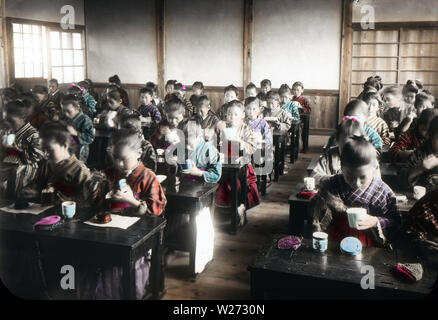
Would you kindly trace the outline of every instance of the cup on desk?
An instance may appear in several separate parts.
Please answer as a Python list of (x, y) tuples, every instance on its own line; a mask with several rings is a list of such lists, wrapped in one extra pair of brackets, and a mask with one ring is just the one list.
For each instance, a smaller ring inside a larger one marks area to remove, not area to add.
[(75, 215), (76, 209), (76, 202), (72, 201), (64, 201), (66, 202), (62, 202), (62, 214), (65, 218), (70, 219)]
[(7, 134), (6, 140), (6, 144), (8, 145), (12, 145), (14, 143), (15, 139), (15, 134), (9, 134), (8, 136)]
[(315, 251), (323, 253), (327, 250), (328, 246), (328, 234), (323, 232), (314, 232), (312, 235), (312, 246)]
[(305, 177), (304, 180), (305, 189), (308, 190), (314, 190), (315, 188), (315, 179), (311, 177)]
[(422, 186), (414, 186), (413, 191), (413, 195), (414, 199), (418, 200), (422, 198), (426, 193), (426, 188)]
[(356, 208), (352, 207), (354, 208), (348, 208), (347, 211), (347, 215), (348, 221), (350, 228), (354, 228), (357, 229), (357, 222), (363, 217), (367, 214), (367, 210), (364, 208)]

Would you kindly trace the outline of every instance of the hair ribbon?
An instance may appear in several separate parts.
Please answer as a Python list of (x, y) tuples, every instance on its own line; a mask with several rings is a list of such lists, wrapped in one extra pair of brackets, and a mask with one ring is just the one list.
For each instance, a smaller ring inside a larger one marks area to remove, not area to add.
[(359, 122), (358, 118), (354, 116), (345, 116), (344, 115), (343, 120), (352, 120), (356, 122)]

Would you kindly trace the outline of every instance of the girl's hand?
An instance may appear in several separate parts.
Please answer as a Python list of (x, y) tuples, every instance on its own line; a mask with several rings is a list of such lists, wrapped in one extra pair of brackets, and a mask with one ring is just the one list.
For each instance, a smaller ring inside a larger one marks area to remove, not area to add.
[(378, 218), (367, 214), (367, 215), (357, 221), (357, 230), (365, 230), (376, 227), (378, 223)]
[(137, 199), (135, 199), (133, 192), (129, 185), (128, 185), (125, 190), (121, 191), (122, 190), (119, 190), (113, 194), (111, 198), (114, 200), (128, 203), (132, 205), (137, 205), (138, 203)]
[(78, 134), (77, 130), (70, 125), (69, 126), (68, 124), (67, 129), (71, 135), (75, 136), (79, 135)]
[(39, 192), (33, 188), (27, 187), (22, 190), (22, 196), (26, 199), (34, 199), (39, 197)]
[(200, 178), (203, 174), (204, 173), (193, 164), (192, 168), (185, 170), (182, 171), (183, 174), (188, 175), (199, 176)]
[(438, 166), (438, 158), (434, 155), (429, 155), (424, 159), (422, 164), (425, 170), (430, 170), (435, 167)]
[(216, 126), (217, 131), (221, 131), (225, 129), (226, 127), (226, 123), (223, 121), (219, 121)]

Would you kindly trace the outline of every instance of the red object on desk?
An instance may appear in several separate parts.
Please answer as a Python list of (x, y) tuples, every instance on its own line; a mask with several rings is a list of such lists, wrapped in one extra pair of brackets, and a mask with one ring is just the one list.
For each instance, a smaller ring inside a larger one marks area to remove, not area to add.
[(297, 194), (298, 199), (299, 198), (304, 199), (312, 199), (317, 193), (318, 192), (310, 191), (302, 191)]

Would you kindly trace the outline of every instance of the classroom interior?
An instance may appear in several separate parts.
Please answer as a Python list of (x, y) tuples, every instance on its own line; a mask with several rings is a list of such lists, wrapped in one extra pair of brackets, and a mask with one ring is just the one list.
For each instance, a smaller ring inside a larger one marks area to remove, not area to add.
[[(59, 201), (49, 210), (31, 214), (20, 213), (9, 196), (0, 198), (0, 278), (12, 293), (26, 298), (47, 299), (81, 299), (91, 297), (85, 275), (97, 265), (115, 265), (122, 268), (108, 277), (120, 287), (111, 288), (97, 299), (228, 300), (273, 299), (419, 299), (427, 297), (438, 277), (438, 203), (431, 209), (436, 229), (425, 257), (415, 246), (405, 245), (360, 246), (362, 254), (347, 254), (329, 237), (329, 248), (321, 254), (315, 246), (314, 227), (308, 213), (312, 197), (318, 196), (318, 184), (309, 191), (305, 187), (329, 145), (328, 141), (343, 121), (357, 122), (356, 116), (343, 113), (347, 104), (361, 95), (370, 77), (380, 76), (382, 105), (386, 103), (383, 93), (386, 87), (398, 86), (401, 91), (410, 79), (419, 91), (425, 89), (434, 107), (438, 106), (438, 7), (437, 0), (218, 0), (134, 0), (116, 1), (94, 0), (0, 0), (0, 78), (2, 121), (6, 107), (3, 89), (13, 87), (28, 93), (36, 86), (48, 86), (49, 79), (57, 79), (60, 91), (65, 94), (84, 79), (92, 79), (98, 111), (90, 116), (95, 129), (86, 164), (91, 170), (106, 170), (106, 147), (111, 136), (98, 128), (98, 113), (106, 110), (101, 102), (114, 74), (129, 99), (128, 109), (137, 110), (141, 104), (141, 90), (151, 81), (166, 111), (167, 82), (174, 79), (181, 84), (187, 101), (194, 93), (193, 83), (201, 81), (213, 113), (218, 113), (224, 104), (224, 90), (232, 84), (237, 90), (236, 98), (246, 111), (247, 86), (252, 82), (260, 94), (263, 79), (270, 79), (272, 93), (286, 84), (293, 96), (293, 83), (301, 82), (304, 96), (311, 106), (311, 112), (301, 112), (284, 133), (273, 133), (274, 145), (272, 172), (258, 175), (248, 171), (248, 164), (222, 164), (220, 179), (212, 183), (179, 181), (170, 178), (165, 158), (155, 146), (156, 170), (167, 199), (161, 215), (151, 214), (127, 221), (125, 227), (86, 224), (76, 219), (67, 219), (49, 231), (36, 229), (34, 224), (47, 215), (62, 215)], [(401, 216), (413, 215), (415, 204), (413, 185), (406, 187), (390, 150), (397, 138), (388, 134), (389, 143), (379, 149), (379, 168), (382, 180), (393, 192)], [(63, 281), (58, 267), (78, 264), (78, 287), (72, 290), (53, 285)], [(13, 276), (16, 264), (25, 261), (35, 267), (21, 271), (36, 284), (28, 285)], [(375, 270), (375, 290), (365, 290), (362, 285), (365, 268), (371, 265)], [(254, 177), (258, 202), (252, 208), (248, 203), (248, 191), (238, 192), (249, 185), (251, 173)], [(147, 266), (145, 294), (138, 294), (139, 257)], [(216, 196), (225, 182), (231, 205), (218, 205)], [(167, 218), (182, 212), (186, 215), (177, 231)], [(403, 277), (404, 266), (420, 265), (421, 273)], [(280, 239), (299, 242), (298, 247), (279, 248)], [(158, 122), (147, 129), (144, 138), (149, 141), (159, 126)], [(0, 165), (1, 175), (11, 171), (10, 166)], [(437, 194), (428, 184), (426, 197)], [(256, 101), (271, 101), (269, 93)], [(8, 136), (2, 140), (5, 147)]]

